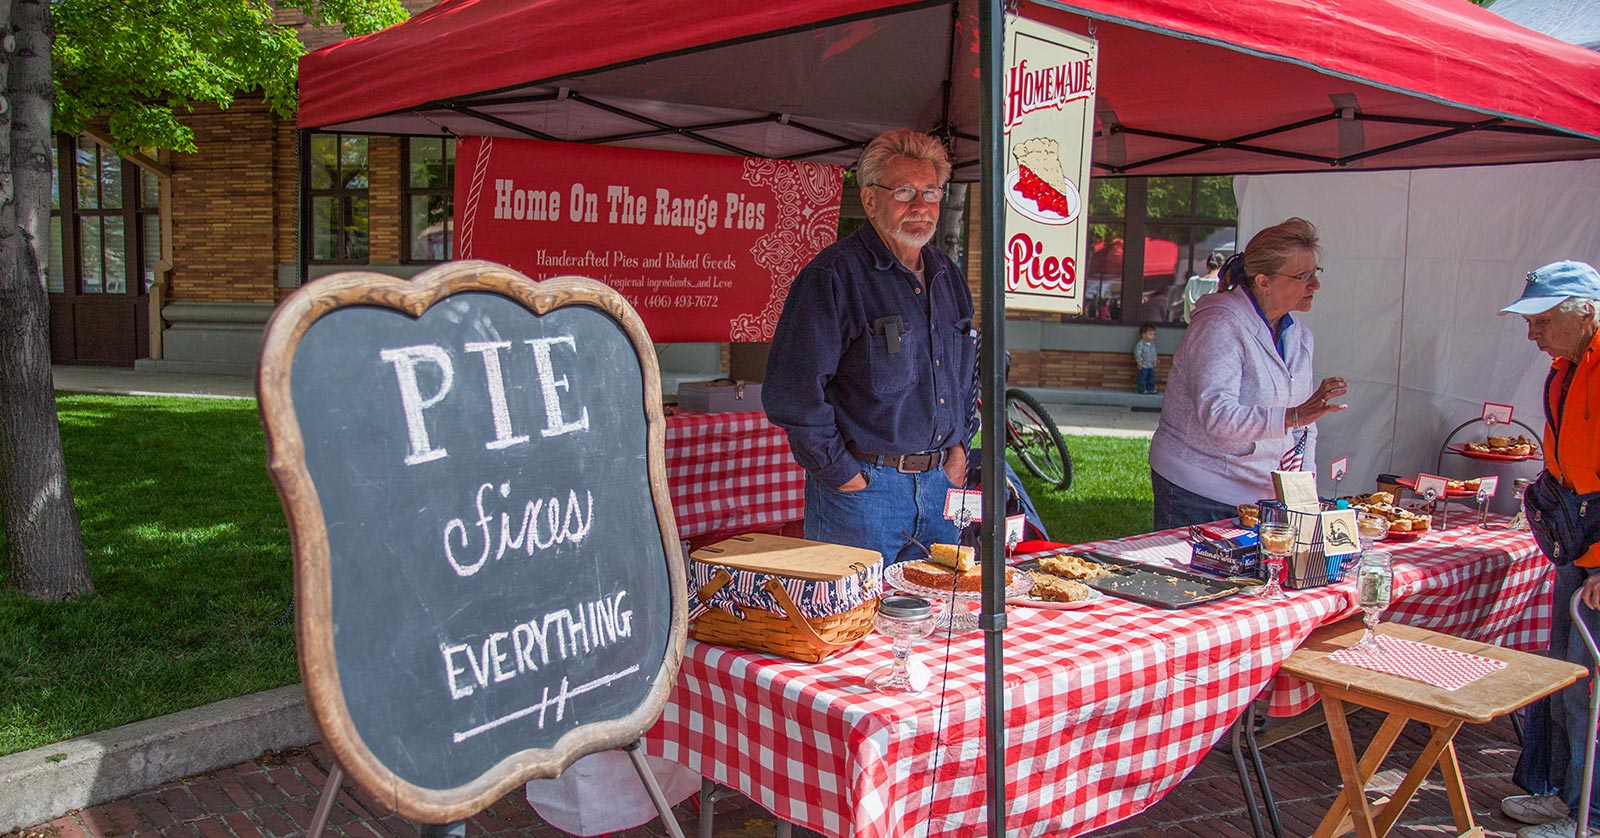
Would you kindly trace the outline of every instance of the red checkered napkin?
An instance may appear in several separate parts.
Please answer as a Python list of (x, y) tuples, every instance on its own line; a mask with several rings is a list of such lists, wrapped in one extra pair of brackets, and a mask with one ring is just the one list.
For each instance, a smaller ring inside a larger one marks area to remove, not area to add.
[(1451, 691), (1456, 690), (1506, 666), (1505, 662), (1473, 654), (1379, 634), (1376, 638), (1380, 647), (1376, 652), (1350, 646), (1330, 655), (1329, 659), (1339, 663), (1348, 664), (1413, 680)]

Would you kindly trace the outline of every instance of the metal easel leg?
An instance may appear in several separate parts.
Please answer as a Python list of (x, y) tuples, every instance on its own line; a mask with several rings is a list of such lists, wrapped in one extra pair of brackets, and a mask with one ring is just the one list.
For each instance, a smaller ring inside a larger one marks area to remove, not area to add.
[(342, 781), (342, 768), (335, 764), (329, 772), (319, 796), (319, 800), (308, 833), (308, 838), (319, 838), (325, 827)]
[(656, 809), (671, 838), (685, 838), (672, 809), (647, 763), (644, 755), (639, 749), (640, 742), (637, 740), (624, 746), (623, 750), (628, 754)]

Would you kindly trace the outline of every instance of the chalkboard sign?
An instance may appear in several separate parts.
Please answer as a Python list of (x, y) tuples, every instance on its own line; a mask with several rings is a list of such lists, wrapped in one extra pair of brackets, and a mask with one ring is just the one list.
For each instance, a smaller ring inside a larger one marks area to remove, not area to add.
[(619, 294), (597, 282), (570, 276), (538, 282), (490, 262), (459, 262), (430, 269), (409, 282), (369, 273), (349, 273), (318, 280), (286, 299), (268, 324), (257, 387), (273, 475), (292, 530), (301, 670), (311, 715), (346, 773), (373, 795), (411, 819), (438, 824), (470, 816), (529, 778), (557, 776), (576, 757), (633, 742), (659, 718), (680, 664), (686, 629), (685, 574), (665, 480), (664, 429), (654, 351), (640, 320)]

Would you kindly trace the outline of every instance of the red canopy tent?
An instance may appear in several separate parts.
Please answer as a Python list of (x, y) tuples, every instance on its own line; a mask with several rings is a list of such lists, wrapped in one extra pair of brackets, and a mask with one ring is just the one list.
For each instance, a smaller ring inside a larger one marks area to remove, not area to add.
[[(1000, 154), (979, 154), (999, 147), (999, 0), (655, 0), (447, 0), (405, 23), (320, 50), (301, 59), (299, 127), (368, 133), (494, 135), (852, 164), (865, 142), (887, 128), (913, 127), (948, 138), (962, 180), (983, 181), (983, 253), (1000, 253)], [(1245, 0), (1199, 3), (1192, 0), (1017, 0), (1019, 14), (1099, 40), (1095, 166), (1099, 174), (1217, 174), (1498, 164), (1600, 158), (1600, 56), (1524, 29), (1461, 0)], [(1004, 513), (997, 481), (989, 481), (983, 503), (988, 731), (1003, 731), (1001, 549), (991, 527)], [(1001, 425), (1003, 301), (996, 264), (983, 265), (985, 424)], [(993, 736), (987, 766), (990, 834), (1004, 834), (1004, 742)], [(985, 473), (1000, 472), (1000, 445), (984, 454)]]
[[(916, 126), (952, 137), (964, 180), (978, 179), (977, 0), (781, 0), (761, 3), (721, 0), (641, 4), (614, 0), (447, 0), (402, 25), (320, 49), (302, 59), (300, 126), (377, 133), (521, 136), (852, 164), (863, 141), (889, 127)], [(1103, 173), (1238, 173), (1342, 168), (1410, 168), (1600, 157), (1600, 56), (1517, 26), (1461, 0), (1253, 0), (1204, 4), (1181, 0), (1075, 0), (1022, 4), (1019, 13), (1100, 40), (1096, 169)]]

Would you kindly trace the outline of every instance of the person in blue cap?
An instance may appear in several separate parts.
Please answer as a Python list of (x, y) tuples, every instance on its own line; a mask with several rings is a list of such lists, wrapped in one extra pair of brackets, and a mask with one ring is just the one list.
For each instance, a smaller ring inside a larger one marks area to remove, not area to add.
[[(1600, 491), (1600, 408), (1600, 322), (1600, 274), (1590, 264), (1563, 260), (1529, 272), (1520, 297), (1499, 312), (1520, 315), (1527, 321), (1529, 339), (1553, 358), (1544, 393), (1546, 418), (1543, 440), (1546, 467), (1524, 499), (1531, 515), (1550, 503), (1581, 505), (1579, 496)], [(1529, 825), (1518, 830), (1518, 838), (1569, 838), (1575, 834), (1584, 763), (1589, 758), (1587, 734), (1590, 679), (1585, 679), (1529, 707), (1523, 737), (1523, 749), (1512, 780), (1531, 794), (1506, 797), (1500, 805), (1505, 816)], [(1567, 605), (1574, 593), (1582, 589), (1586, 623), (1597, 636), (1600, 632), (1600, 511), (1593, 516), (1576, 515), (1577, 524), (1558, 533), (1534, 523), (1540, 546), (1556, 566), (1548, 654), (1587, 667), (1591, 659), (1572, 623)], [(1600, 794), (1591, 794), (1590, 823), (1600, 822)]]

